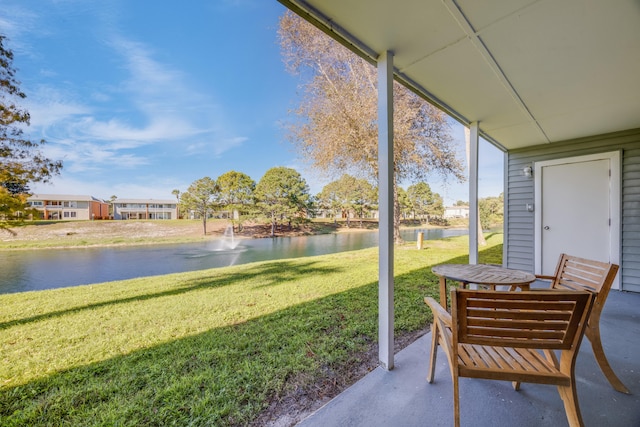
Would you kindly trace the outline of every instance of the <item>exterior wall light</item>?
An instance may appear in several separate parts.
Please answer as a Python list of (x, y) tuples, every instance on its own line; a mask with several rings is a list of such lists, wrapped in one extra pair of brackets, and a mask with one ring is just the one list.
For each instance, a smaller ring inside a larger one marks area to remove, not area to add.
[(523, 170), (523, 175), (528, 178), (531, 178), (533, 174), (533, 170), (531, 166), (526, 166)]

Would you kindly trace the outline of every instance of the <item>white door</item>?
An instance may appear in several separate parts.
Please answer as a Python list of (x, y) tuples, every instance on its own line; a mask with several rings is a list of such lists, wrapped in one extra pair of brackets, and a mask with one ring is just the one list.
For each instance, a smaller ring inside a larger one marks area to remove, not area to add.
[(536, 272), (543, 274), (553, 274), (560, 252), (586, 258), (619, 264), (619, 226), (620, 210), (619, 179), (619, 152), (599, 154), (537, 163), (535, 172), (536, 182), (536, 249)]

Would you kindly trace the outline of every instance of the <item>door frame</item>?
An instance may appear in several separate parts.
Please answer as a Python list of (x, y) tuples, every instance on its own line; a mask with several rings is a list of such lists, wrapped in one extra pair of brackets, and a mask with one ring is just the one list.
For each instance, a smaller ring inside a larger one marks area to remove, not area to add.
[[(609, 209), (611, 224), (609, 229), (610, 235), (610, 245), (609, 250), (610, 262), (620, 265), (621, 247), (621, 151), (616, 151), (571, 157), (535, 162), (534, 169), (535, 218), (534, 223), (534, 266), (536, 274), (540, 274), (542, 267), (542, 201), (543, 197), (542, 190), (542, 175), (544, 167), (601, 160), (609, 160), (610, 168)], [(619, 272), (611, 288), (620, 289), (620, 278), (623, 272)]]

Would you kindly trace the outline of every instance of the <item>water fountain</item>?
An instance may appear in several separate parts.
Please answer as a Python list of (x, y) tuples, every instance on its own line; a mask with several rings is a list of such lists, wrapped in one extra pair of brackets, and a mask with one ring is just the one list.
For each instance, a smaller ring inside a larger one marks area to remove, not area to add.
[(239, 242), (235, 240), (233, 225), (228, 225), (223, 233), (223, 237), (221, 241), (221, 245), (223, 249), (232, 250), (238, 246)]
[(231, 257), (231, 266), (236, 260), (238, 254), (247, 250), (246, 246), (240, 246), (240, 244), (243, 239), (236, 238), (234, 234), (233, 226), (229, 224), (226, 228), (221, 237), (209, 240), (205, 247), (200, 250), (188, 254), (188, 258), (195, 258), (206, 257), (214, 255), (216, 256)]
[(216, 265), (223, 266), (227, 266), (234, 265), (237, 261), (242, 253), (249, 249), (245, 246), (240, 246), (240, 244), (243, 239), (237, 239), (234, 234), (233, 225), (228, 225), (225, 230), (222, 237), (214, 239), (209, 241), (204, 248), (186, 254), (186, 257), (191, 259), (200, 258), (207, 258), (213, 256), (217, 258)]

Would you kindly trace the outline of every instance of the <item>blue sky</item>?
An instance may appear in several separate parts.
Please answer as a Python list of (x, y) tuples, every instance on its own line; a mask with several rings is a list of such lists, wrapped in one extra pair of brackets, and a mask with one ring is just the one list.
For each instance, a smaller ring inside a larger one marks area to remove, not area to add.
[[(305, 165), (285, 138), (283, 125), (289, 118), (288, 111), (296, 106), (300, 81), (286, 72), (281, 57), (276, 34), (278, 19), (285, 10), (276, 0), (229, 0), (176, 2), (163, 0), (148, 1), (112, 0), (4, 0), (0, 17), (0, 32), (9, 38), (5, 46), (15, 51), (14, 66), (27, 98), (23, 104), (31, 114), (31, 125), (26, 132), (33, 139), (46, 139), (45, 155), (64, 162), (63, 173), (50, 184), (31, 185), (34, 193), (89, 195), (99, 197), (174, 199), (172, 189), (183, 191), (194, 181), (205, 176), (215, 178), (230, 170), (244, 172), (257, 182), (270, 167), (285, 166), (297, 169), (307, 181), (314, 195), (328, 182)], [(502, 190), (502, 154), (487, 142), (481, 145), (480, 197), (497, 196)], [(450, 204), (457, 200), (467, 200), (467, 183), (442, 183), (435, 176), (428, 184)], [(454, 124), (452, 132), (464, 160), (464, 134), (461, 126)]]

